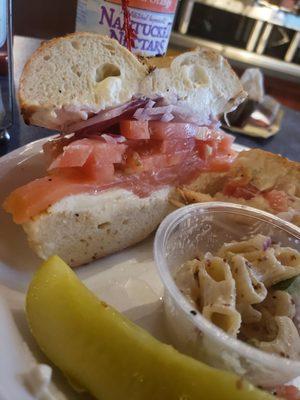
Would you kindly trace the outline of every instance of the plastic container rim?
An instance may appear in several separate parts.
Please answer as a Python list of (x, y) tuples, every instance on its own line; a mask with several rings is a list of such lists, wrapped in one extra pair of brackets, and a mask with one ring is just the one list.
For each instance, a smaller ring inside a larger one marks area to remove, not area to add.
[(228, 350), (233, 351), (246, 358), (265, 365), (267, 364), (275, 367), (280, 365), (280, 369), (287, 368), (294, 368), (300, 370), (300, 361), (292, 360), (273, 354), (262, 351), (238, 339), (232, 337), (203, 317), (197, 309), (197, 315), (191, 314), (192, 306), (178, 288), (169, 270), (164, 254), (164, 246), (167, 239), (170, 234), (177, 225), (184, 220), (187, 215), (192, 211), (197, 210), (204, 213), (213, 212), (229, 212), (254, 218), (265, 222), (285, 231), (296, 239), (300, 240), (300, 228), (293, 224), (285, 221), (269, 213), (247, 206), (221, 202), (208, 202), (206, 203), (199, 203), (186, 206), (174, 211), (165, 218), (160, 225), (156, 233), (154, 241), (154, 257), (157, 269), (165, 290), (167, 289), (173, 300), (199, 330), (225, 346)]

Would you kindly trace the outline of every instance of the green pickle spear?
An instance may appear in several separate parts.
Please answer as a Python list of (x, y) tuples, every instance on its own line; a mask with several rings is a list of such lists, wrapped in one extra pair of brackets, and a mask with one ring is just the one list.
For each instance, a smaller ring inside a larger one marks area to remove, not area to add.
[(271, 395), (256, 388), (236, 375), (215, 369), (180, 353), (170, 346), (162, 343), (151, 336), (148, 332), (137, 326), (111, 307), (101, 301), (83, 285), (74, 272), (58, 256), (53, 256), (41, 266), (33, 278), (28, 291), (26, 301), (26, 312), (32, 333), (40, 347), (47, 356), (66, 376), (100, 400), (212, 400), (216, 399), (229, 400), (241, 399), (246, 400), (261, 400), (274, 399)]

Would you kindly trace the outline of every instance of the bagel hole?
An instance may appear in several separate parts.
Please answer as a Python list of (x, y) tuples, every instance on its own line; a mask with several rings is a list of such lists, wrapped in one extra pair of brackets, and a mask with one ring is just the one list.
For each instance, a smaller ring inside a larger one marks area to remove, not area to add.
[(204, 68), (200, 66), (196, 63), (197, 58), (192, 57), (185, 60), (183, 60), (180, 64), (180, 66), (184, 72), (185, 78), (189, 79), (191, 82), (197, 85), (205, 84), (209, 83), (209, 78)]
[(205, 84), (209, 82), (208, 76), (203, 68), (196, 66), (194, 66), (190, 68), (190, 80), (196, 84)]
[(99, 83), (109, 77), (118, 76), (122, 75), (121, 74), (119, 67), (115, 65), (109, 63), (105, 63), (97, 68), (96, 71), (95, 81)]
[(42, 58), (46, 61), (47, 61), (52, 57), (50, 55), (46, 55)]

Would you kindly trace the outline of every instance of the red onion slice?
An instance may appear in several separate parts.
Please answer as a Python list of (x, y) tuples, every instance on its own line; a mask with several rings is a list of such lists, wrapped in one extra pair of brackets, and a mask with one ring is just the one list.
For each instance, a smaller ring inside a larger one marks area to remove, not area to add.
[(118, 123), (121, 118), (133, 118), (142, 121), (159, 120), (166, 123), (171, 121), (176, 122), (182, 122), (191, 123), (200, 126), (209, 126), (213, 124), (217, 125), (216, 121), (213, 121), (209, 119), (203, 119), (200, 115), (196, 115), (190, 106), (178, 101), (174, 104), (166, 104), (165, 99), (157, 98), (154, 99), (144, 98), (134, 99), (126, 103), (121, 106), (110, 109), (111, 110), (102, 111), (84, 121), (82, 121), (72, 124), (64, 128), (64, 133), (69, 133), (73, 132), (84, 135), (94, 133), (102, 133), (105, 129)]
[(133, 116), (135, 119), (140, 120), (147, 120), (148, 118), (144, 113), (144, 108), (138, 108), (135, 112)]
[(265, 251), (271, 246), (272, 242), (271, 238), (269, 237), (267, 237), (263, 244), (263, 251)]
[[(195, 138), (202, 141), (207, 140), (211, 135), (211, 129), (207, 127), (203, 126), (205, 127), (199, 127), (196, 134), (195, 133)], [(219, 140), (219, 138), (216, 139)]]
[[(154, 107), (155, 103), (154, 101), (150, 100), (144, 108), (138, 108), (134, 114), (133, 116), (135, 119), (144, 121), (151, 120), (156, 120), (158, 119), (164, 122), (168, 122), (174, 118), (173, 114), (172, 116), (172, 111), (174, 107), (173, 105), (162, 106), (158, 106)], [(167, 117), (163, 116), (167, 115)]]
[(167, 113), (171, 113), (173, 110), (174, 106), (173, 105), (169, 105), (167, 106), (157, 107), (149, 109), (148, 109), (143, 110), (150, 116), (154, 115), (158, 115)]
[(113, 144), (122, 143), (126, 141), (127, 140), (124, 136), (120, 135), (108, 134), (102, 134), (101, 137), (102, 138), (107, 142), (105, 143)]
[(155, 101), (151, 100), (149, 100), (145, 107), (146, 109), (153, 108), (155, 104)]
[(147, 104), (143, 107), (138, 108), (133, 115), (133, 119), (134, 118), (138, 120), (143, 121), (159, 120), (163, 122), (180, 122), (191, 123), (200, 126), (210, 126), (212, 123), (216, 125), (216, 121), (213, 121), (209, 118), (203, 118), (201, 114), (196, 114), (194, 110), (188, 105), (181, 101), (174, 99), (174, 105), (167, 102), (162, 98), (157, 98), (154, 100), (149, 100)]
[(113, 125), (118, 122), (121, 117), (130, 117), (135, 112), (138, 107), (144, 107), (147, 103), (147, 99), (141, 98), (143, 99), (132, 100), (126, 103), (121, 106), (108, 110), (102, 111), (86, 120), (77, 122), (65, 128), (64, 131), (66, 133), (78, 132), (82, 133), (86, 133), (91, 131), (95, 133), (95, 132), (99, 132), (108, 127)]
[(106, 143), (111, 144), (116, 144), (116, 141), (115, 140), (111, 135), (107, 134), (102, 134), (101, 137), (102, 138), (104, 139)]
[(161, 117), (161, 121), (164, 122), (169, 122), (174, 119), (174, 115), (173, 117), (172, 113), (166, 113)]

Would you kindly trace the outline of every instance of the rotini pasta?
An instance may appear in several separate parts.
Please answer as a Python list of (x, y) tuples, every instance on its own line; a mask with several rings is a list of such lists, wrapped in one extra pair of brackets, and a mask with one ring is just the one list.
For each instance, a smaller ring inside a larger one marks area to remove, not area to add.
[(251, 252), (256, 251), (265, 251), (271, 244), (271, 240), (270, 238), (260, 234), (259, 234), (255, 236), (254, 237), (244, 241), (238, 242), (225, 243), (220, 249), (217, 254), (221, 257), (225, 257), (227, 253), (242, 254)]
[(287, 358), (296, 359), (300, 359), (300, 339), (298, 331), (293, 322), (289, 317), (285, 316), (275, 316), (274, 319), (277, 326), (277, 333), (275, 338), (271, 341), (262, 341), (257, 343), (257, 347), (267, 352), (272, 352)]
[(300, 274), (300, 262), (297, 268), (297, 266), (284, 265), (280, 260), (276, 254), (274, 248), (268, 248), (263, 254), (260, 252), (255, 252), (247, 253), (243, 255), (250, 263), (256, 275), (265, 285), (266, 287), (270, 287), (275, 284), (284, 280), (291, 278)]
[(219, 257), (214, 257), (209, 254), (207, 254), (199, 266), (198, 278), (200, 290), (200, 305), (203, 315), (212, 322), (232, 336), (236, 336), (239, 330), (241, 322), (241, 318), (240, 314), (236, 309), (236, 291), (235, 282), (231, 273), (230, 266)]
[(295, 305), (290, 294), (284, 291), (280, 290), (270, 290), (267, 297), (262, 303), (257, 305), (258, 310), (264, 309), (268, 311), (271, 315), (276, 316), (286, 316), (292, 319), (295, 317)]
[(230, 265), (233, 276), (236, 282), (237, 292), (237, 297), (240, 302), (244, 302), (252, 304), (260, 303), (266, 298), (267, 294), (267, 290), (263, 283), (259, 281), (245, 258), (239, 255), (234, 255), (230, 261)]
[(272, 243), (271, 238), (260, 234), (240, 242), (225, 243), (217, 253), (217, 257), (208, 252), (201, 258), (186, 262), (178, 271), (175, 278), (177, 284), (181, 291), (202, 314), (206, 318), (232, 336), (240, 338), (265, 351), (274, 353), (293, 359), (300, 359), (300, 338), (299, 333), (293, 321), (295, 317), (295, 305), (290, 294), (285, 291), (273, 288), (274, 284), (300, 275), (300, 253), (294, 249)]

